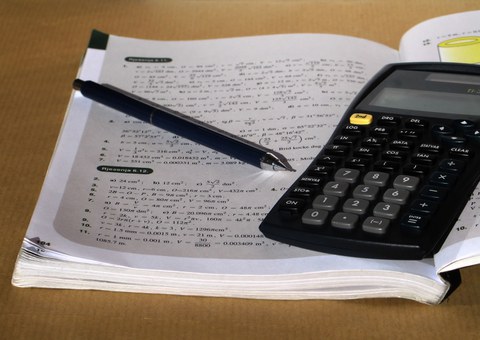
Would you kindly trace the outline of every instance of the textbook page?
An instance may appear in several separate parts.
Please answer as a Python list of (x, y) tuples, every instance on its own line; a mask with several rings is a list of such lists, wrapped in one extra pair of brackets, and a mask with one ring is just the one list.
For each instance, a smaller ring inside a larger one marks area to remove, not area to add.
[[(106, 263), (137, 268), (204, 273), (265, 275), (337, 270), (380, 271), (398, 271), (431, 278), (443, 284), (436, 276), (432, 261), (379, 261), (328, 255), (292, 247), (264, 238), (258, 229), (260, 220), (320, 149), (353, 96), (373, 74), (385, 64), (396, 61), (397, 51), (362, 39), (324, 35), (289, 35), (186, 42), (163, 42), (139, 40), (110, 36), (100, 77), (91, 79), (108, 83), (195, 117), (283, 153), (298, 173), (262, 171), (94, 103), (76, 93), (73, 98), (57, 151), (78, 150), (54, 157), (42, 195), (26, 237), (35, 240), (40, 254), (54, 253), (57, 259), (66, 253), (69, 260)], [(88, 53), (81, 72), (90, 70), (88, 63), (99, 63), (99, 55), (90, 58)]]
[(406, 32), (401, 39), (399, 51), (401, 60), (410, 62), (421, 61), (435, 61), (450, 62), (473, 63), (480, 64), (480, 10), (447, 15), (435, 18), (425, 21), (415, 26)]
[[(480, 64), (480, 10), (449, 15), (429, 20), (417, 25), (406, 33), (401, 42), (400, 53), (402, 61), (431, 61), (456, 62)], [(435, 263), (440, 271), (446, 271), (480, 263), (480, 184), (472, 194), (471, 198), (445, 242), (442, 248), (435, 256)]]

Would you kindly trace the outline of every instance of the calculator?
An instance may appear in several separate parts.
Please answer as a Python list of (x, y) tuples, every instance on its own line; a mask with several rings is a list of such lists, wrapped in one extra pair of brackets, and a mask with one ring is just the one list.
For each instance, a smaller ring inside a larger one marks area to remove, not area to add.
[(414, 260), (430, 257), (439, 249), (461, 213), (475, 188), (480, 176), (480, 65), (454, 63), (401, 63), (386, 65), (360, 92), (346, 111), (329, 140), (307, 168), (274, 206), (261, 223), (260, 229), (266, 237), (295, 246), (328, 253), (369, 258)]

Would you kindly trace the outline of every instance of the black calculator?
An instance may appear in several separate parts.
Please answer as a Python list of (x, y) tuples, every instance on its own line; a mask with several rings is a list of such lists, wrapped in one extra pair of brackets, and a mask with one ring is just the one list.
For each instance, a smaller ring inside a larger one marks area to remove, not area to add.
[(480, 178), (480, 66), (454, 63), (401, 63), (388, 65), (379, 72), (356, 97), (340, 121), (332, 136), (304, 173), (300, 176), (275, 205), (260, 225), (260, 229), (266, 237), (288, 244), (322, 252), (359, 257), (387, 259), (420, 259), (432, 256), (440, 247), (457, 220)]

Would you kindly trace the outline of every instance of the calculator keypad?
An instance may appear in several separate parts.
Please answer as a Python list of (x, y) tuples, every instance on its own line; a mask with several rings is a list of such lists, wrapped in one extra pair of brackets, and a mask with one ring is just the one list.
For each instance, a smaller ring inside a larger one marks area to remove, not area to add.
[(262, 231), (268, 236), (311, 249), (381, 258), (420, 258), (431, 255), (435, 243), (439, 238), (432, 223), (439, 223), (436, 212), (448, 210), (447, 197), (455, 193), (455, 188), (475, 154), (480, 133), (473, 121), (442, 121), (422, 118), (372, 113), (351, 114), (350, 120), (337, 128), (336, 133), (312, 163), (269, 214), (261, 226)]

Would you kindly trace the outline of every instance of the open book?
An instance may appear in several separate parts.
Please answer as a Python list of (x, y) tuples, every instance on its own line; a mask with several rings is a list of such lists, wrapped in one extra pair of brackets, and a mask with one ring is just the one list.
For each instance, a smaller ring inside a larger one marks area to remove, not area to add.
[(479, 198), (480, 190), (476, 190), (443, 248), (434, 258), (420, 261), (388, 261), (337, 256), (291, 247), (265, 238), (258, 229), (261, 220), (282, 194), (318, 153), (352, 99), (370, 77), (386, 64), (401, 61), (450, 61), (480, 63), (480, 10), (432, 19), (413, 28), (404, 35), (398, 51), (374, 42), (352, 37), (318, 34), (293, 34), (193, 41), (151, 41), (119, 37), (94, 31), (78, 77), (112, 85), (204, 121), (284, 154), (297, 172), (267, 172), (248, 165), (90, 101), (77, 93), (73, 93), (59, 139), (35, 210), (21, 249), (13, 276), (13, 284), (20, 287), (42, 287), (277, 299), (344, 299), (374, 297), (401, 297), (432, 304), (441, 302), (454, 284), (448, 277), (448, 271), (478, 262), (480, 258)]

